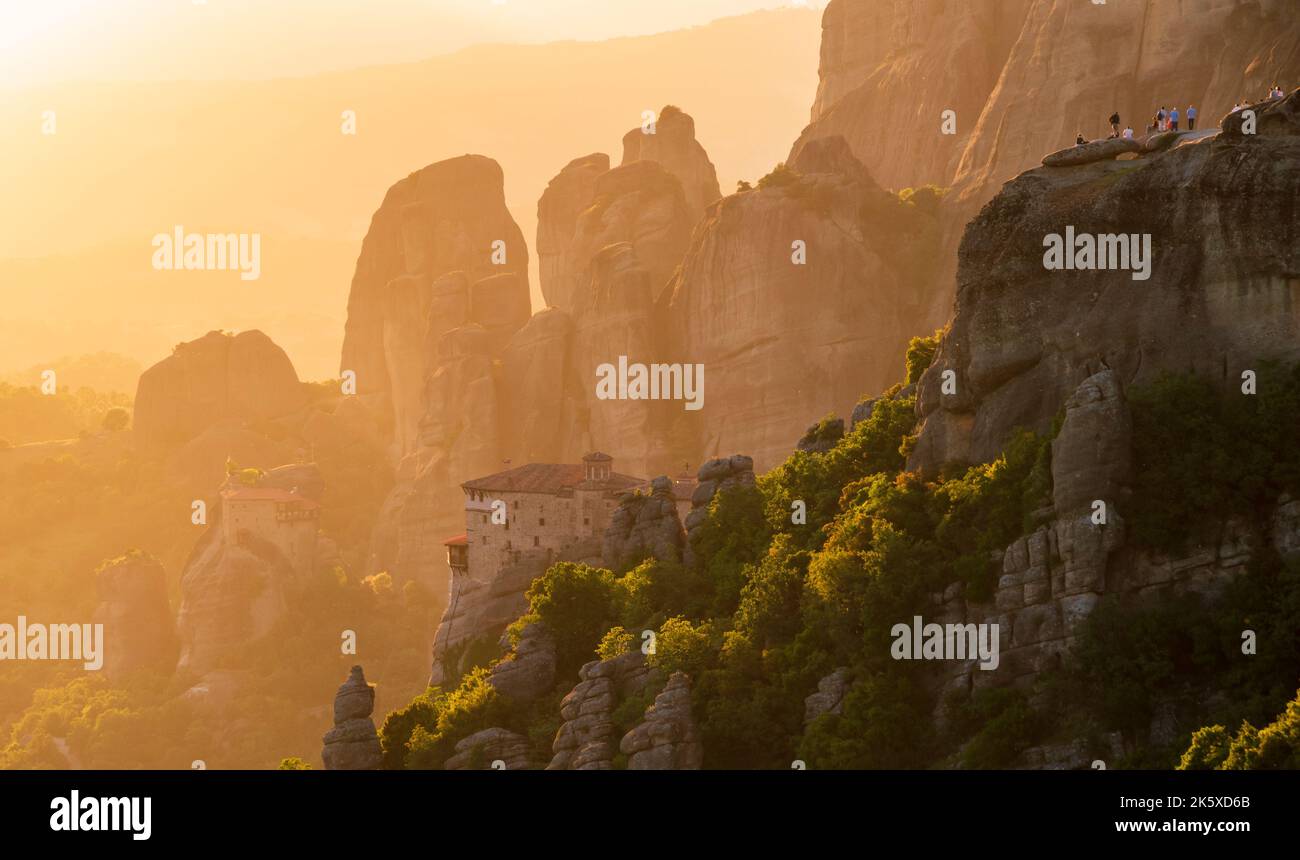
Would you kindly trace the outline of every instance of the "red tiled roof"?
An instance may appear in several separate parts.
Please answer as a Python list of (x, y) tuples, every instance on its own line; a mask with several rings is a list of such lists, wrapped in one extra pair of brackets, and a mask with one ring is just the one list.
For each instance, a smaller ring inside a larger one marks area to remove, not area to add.
[(463, 546), (468, 545), (467, 534), (463, 533), (462, 534), (447, 539), (443, 542), (445, 546)]
[[(585, 483), (585, 470), (582, 464), (558, 464), (533, 463), (465, 482), (461, 486), (466, 489), (487, 491), (491, 490), (530, 493), (556, 493), (564, 489), (577, 487)], [(645, 479), (637, 478), (613, 472), (607, 480), (594, 483), (591, 487), (612, 490), (624, 489), (645, 483)]]

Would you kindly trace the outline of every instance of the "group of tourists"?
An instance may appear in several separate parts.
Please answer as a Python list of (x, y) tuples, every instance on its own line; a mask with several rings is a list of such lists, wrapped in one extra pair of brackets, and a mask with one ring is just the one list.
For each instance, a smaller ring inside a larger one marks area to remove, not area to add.
[[(1180, 129), (1180, 123), (1186, 121), (1186, 131), (1195, 131), (1198, 114), (1197, 108), (1190, 104), (1184, 112), (1176, 106), (1168, 110), (1163, 104), (1154, 116), (1151, 124), (1146, 127), (1146, 134), (1172, 131), (1177, 133)], [(1128, 140), (1134, 139), (1134, 130), (1130, 125), (1121, 129), (1121, 119), (1119, 113), (1115, 111), (1110, 117), (1111, 133), (1107, 139), (1121, 138)], [(1283, 98), (1285, 94), (1280, 86), (1275, 83), (1269, 89), (1267, 100), (1275, 100)], [(1235, 113), (1249, 106), (1252, 102), (1247, 99), (1234, 104), (1231, 112)], [(1089, 142), (1080, 131), (1076, 137), (1076, 145), (1083, 145)]]

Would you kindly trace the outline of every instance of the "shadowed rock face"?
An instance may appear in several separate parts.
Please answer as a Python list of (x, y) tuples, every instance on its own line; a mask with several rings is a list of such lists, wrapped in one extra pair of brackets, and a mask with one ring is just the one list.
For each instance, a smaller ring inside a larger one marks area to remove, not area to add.
[(610, 169), (609, 155), (595, 153), (572, 161), (549, 183), (538, 204), (538, 224), (537, 247), (541, 292), (551, 307), (568, 307), (571, 296), (567, 279), (576, 266), (571, 248), (579, 218), (595, 198), (596, 180)]
[(136, 394), (134, 420), (136, 438), (142, 447), (151, 450), (172, 450), (214, 427), (239, 428), (243, 423), (287, 415), (305, 405), (306, 395), (287, 355), (263, 333), (252, 329), (232, 336), (215, 330), (199, 339), (178, 345), (172, 354), (141, 374)]
[(177, 639), (166, 592), (165, 573), (161, 564), (151, 556), (141, 553), (131, 553), (105, 564), (96, 572), (96, 586), (99, 602), (94, 614), (94, 623), (104, 624), (104, 671), (110, 680), (118, 680), (133, 673), (146, 670), (169, 674), (175, 667), (177, 656)]
[[(946, 461), (987, 461), (998, 455), (1014, 426), (1044, 431), (1080, 381), (1106, 366), (1126, 385), (1148, 381), (1165, 371), (1193, 371), (1229, 386), (1240, 385), (1241, 373), (1266, 359), (1293, 361), (1300, 356), (1300, 171), (1300, 92), (1259, 112), (1259, 133), (1253, 136), (1228, 131), (1130, 161), (1031, 170), (1009, 183), (968, 228), (962, 243), (955, 316), (936, 359), (920, 382), (918, 410), (924, 421), (911, 466), (933, 471)], [(1151, 234), (1150, 280), (1134, 280), (1129, 270), (1050, 271), (1044, 268), (1044, 236), (1063, 233), (1068, 224), (1079, 234)], [(941, 376), (946, 369), (956, 372), (957, 394), (941, 394)]]
[(898, 361), (910, 337), (925, 328), (922, 308), (930, 281), (929, 268), (938, 244), (937, 219), (881, 190), (838, 137), (811, 143), (785, 173), (772, 174), (759, 189), (731, 195), (713, 205), (695, 233), (689, 252), (668, 288), (666, 311), (673, 359), (704, 363), (705, 409), (676, 417), (704, 458), (739, 450), (751, 453), (760, 471), (784, 460), (812, 416), (847, 415), (864, 393), (884, 390), (900, 376)]

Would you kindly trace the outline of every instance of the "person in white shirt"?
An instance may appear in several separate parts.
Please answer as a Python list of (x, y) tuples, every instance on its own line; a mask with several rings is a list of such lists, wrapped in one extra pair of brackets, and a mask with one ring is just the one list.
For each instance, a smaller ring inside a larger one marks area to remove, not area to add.
[(1127, 139), (1130, 140), (1134, 138), (1134, 132), (1132, 127), (1126, 127), (1122, 135), (1123, 139)]

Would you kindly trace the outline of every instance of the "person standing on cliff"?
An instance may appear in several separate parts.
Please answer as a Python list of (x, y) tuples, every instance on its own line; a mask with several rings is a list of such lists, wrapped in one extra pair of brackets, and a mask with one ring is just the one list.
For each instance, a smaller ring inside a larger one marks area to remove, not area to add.
[(1118, 137), (1120, 134), (1120, 123), (1121, 121), (1120, 116), (1116, 110), (1111, 116), (1109, 120), (1112, 127), (1112, 138)]
[(1125, 129), (1121, 137), (1126, 140), (1134, 140), (1134, 131), (1131, 126)]
[(1195, 126), (1197, 114), (1197, 110), (1193, 105), (1189, 105), (1186, 113), (1188, 124), (1188, 131), (1195, 131)]
[(1081, 132), (1078, 132), (1076, 139), (1076, 146), (1083, 145), (1087, 143)]
[(1162, 132), (1166, 130), (1165, 125), (1166, 114), (1164, 106), (1161, 106), (1156, 116), (1157, 123), (1156, 124), (1156, 128), (1157, 132)]
[(1178, 132), (1179, 116), (1179, 112), (1176, 106), (1171, 111), (1169, 117), (1170, 119), (1171, 131)]

